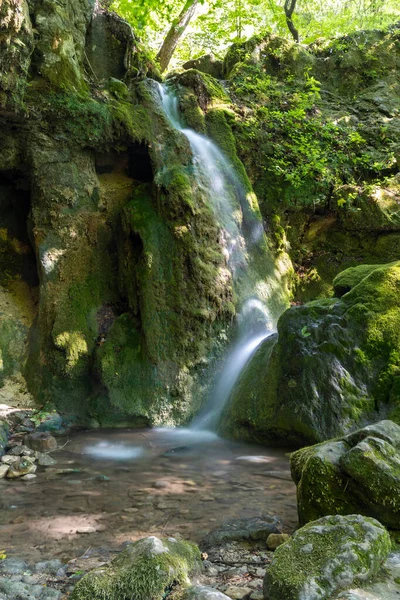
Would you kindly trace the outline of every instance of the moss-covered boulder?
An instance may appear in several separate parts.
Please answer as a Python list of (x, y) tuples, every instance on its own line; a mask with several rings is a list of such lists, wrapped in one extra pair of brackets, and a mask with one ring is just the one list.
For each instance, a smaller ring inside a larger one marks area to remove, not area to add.
[(174, 538), (160, 539), (153, 537), (148, 537), (140, 540), (129, 546), (108, 565), (90, 572), (77, 584), (71, 596), (71, 600), (114, 600), (121, 598), (140, 600), (162, 600), (174, 584), (189, 585), (189, 575), (201, 570), (201, 559), (198, 547), (188, 542), (178, 541)]
[(385, 265), (359, 266), (342, 273), (334, 282), (338, 295), (347, 292), (339, 298), (320, 300), (290, 309), (283, 314), (278, 323), (278, 339), (266, 341), (253, 357), (238, 383), (222, 420), (221, 430), (229, 435), (250, 437), (263, 441), (284, 441), (296, 443), (319, 442), (345, 433), (367, 422), (372, 422), (387, 415), (396, 422), (400, 422), (400, 334), (400, 262)]
[(391, 421), (383, 421), (357, 431), (343, 438), (299, 450), (291, 455), (291, 466), (292, 476), (297, 486), (298, 511), (300, 523), (306, 523), (327, 514), (348, 514), (356, 512), (375, 517), (388, 527), (396, 530), (400, 530), (400, 427)]
[(276, 550), (271, 564), (267, 570), (264, 581), (264, 596), (270, 600), (322, 600), (330, 598), (337, 592), (369, 580), (378, 573), (391, 548), (391, 542), (388, 532), (377, 520), (354, 514), (347, 516), (326, 516), (299, 529), (290, 539)]

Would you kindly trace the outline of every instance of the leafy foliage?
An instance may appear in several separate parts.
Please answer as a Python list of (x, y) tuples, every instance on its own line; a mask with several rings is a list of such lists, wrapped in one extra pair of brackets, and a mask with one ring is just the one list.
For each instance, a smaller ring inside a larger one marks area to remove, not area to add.
[[(229, 44), (251, 36), (265, 29), (284, 37), (291, 38), (286, 21), (284, 9), (284, 0), (208, 0), (200, 4), (197, 13), (177, 51), (175, 64), (210, 52), (221, 57)], [(322, 3), (317, 0), (298, 0), (292, 21), (300, 34), (300, 42), (309, 43), (321, 37), (333, 37), (364, 29), (381, 28), (400, 19), (400, 7), (397, 0), (328, 0)], [(151, 49), (156, 54), (172, 22), (179, 14), (185, 3), (181, 0), (170, 0), (166, 3), (155, 0), (114, 0), (112, 8), (129, 21)]]

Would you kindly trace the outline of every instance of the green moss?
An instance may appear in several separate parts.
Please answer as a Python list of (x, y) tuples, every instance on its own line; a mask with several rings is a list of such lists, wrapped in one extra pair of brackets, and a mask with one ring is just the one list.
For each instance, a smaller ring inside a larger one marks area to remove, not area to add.
[(121, 553), (107, 566), (93, 571), (86, 575), (77, 585), (72, 593), (71, 600), (114, 600), (118, 597), (122, 600), (127, 600), (133, 598), (137, 600), (162, 600), (173, 585), (189, 585), (189, 574), (201, 569), (200, 551), (195, 545), (185, 542), (172, 539), (162, 540), (153, 537), (140, 540), (131, 545)]
[(310, 523), (300, 529), (284, 544), (275, 551), (273, 560), (267, 571), (264, 586), (264, 594), (272, 600), (296, 600), (301, 597), (315, 597), (328, 598), (344, 588), (352, 587), (376, 575), (391, 549), (390, 535), (379, 522), (359, 515), (351, 515), (347, 517), (329, 516)]

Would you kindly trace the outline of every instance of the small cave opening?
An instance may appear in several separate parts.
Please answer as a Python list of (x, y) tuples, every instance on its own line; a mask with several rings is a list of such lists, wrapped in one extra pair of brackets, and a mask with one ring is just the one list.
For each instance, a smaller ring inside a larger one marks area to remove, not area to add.
[(8, 287), (11, 280), (21, 280), (32, 288), (37, 288), (39, 284), (36, 256), (32, 242), (31, 199), (31, 191), (30, 180), (25, 174), (18, 171), (0, 171), (0, 284)]
[(96, 153), (95, 162), (97, 175), (101, 175), (113, 173), (123, 173), (135, 181), (143, 183), (151, 183), (153, 180), (153, 171), (149, 151), (146, 144), (138, 143), (130, 143), (125, 152), (112, 152)]
[(128, 172), (129, 176), (138, 181), (147, 183), (152, 182), (154, 178), (153, 173), (152, 165), (147, 144), (133, 143), (128, 148)]

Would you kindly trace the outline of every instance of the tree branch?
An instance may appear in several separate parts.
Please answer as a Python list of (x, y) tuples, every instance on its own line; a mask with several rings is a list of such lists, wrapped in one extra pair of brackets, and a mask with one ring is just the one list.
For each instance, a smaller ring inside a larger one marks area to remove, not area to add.
[(293, 22), (292, 18), (296, 5), (297, 0), (285, 0), (284, 7), (285, 14), (286, 18), (286, 22), (289, 30), (295, 42), (299, 44), (299, 34)]

